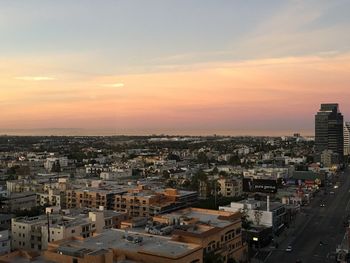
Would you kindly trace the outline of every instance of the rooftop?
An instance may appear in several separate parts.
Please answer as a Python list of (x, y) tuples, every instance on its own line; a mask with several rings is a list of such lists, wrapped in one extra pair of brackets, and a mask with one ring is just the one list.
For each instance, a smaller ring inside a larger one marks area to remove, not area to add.
[[(209, 226), (223, 228), (228, 226), (236, 219), (234, 213), (227, 212), (223, 211), (211, 210), (204, 209), (190, 208), (186, 208), (184, 209), (178, 210), (167, 215), (172, 216), (181, 217), (185, 217), (189, 219), (198, 219), (198, 222), (206, 224)], [(201, 227), (201, 231), (205, 229)], [(200, 229), (198, 228), (197, 228), (199, 232)], [(240, 215), (238, 218), (240, 219)]]
[[(64, 251), (72, 251), (81, 253), (83, 251), (90, 254), (105, 249), (112, 249), (129, 250), (140, 253), (149, 254), (154, 254), (166, 257), (180, 257), (194, 250), (200, 249), (200, 246), (193, 244), (183, 243), (174, 241), (169, 238), (134, 232), (128, 232), (118, 229), (109, 229), (99, 235), (81, 240), (68, 240), (58, 243), (61, 245), (58, 250), (64, 253)], [(133, 240), (140, 240), (141, 237), (143, 241), (133, 242)]]

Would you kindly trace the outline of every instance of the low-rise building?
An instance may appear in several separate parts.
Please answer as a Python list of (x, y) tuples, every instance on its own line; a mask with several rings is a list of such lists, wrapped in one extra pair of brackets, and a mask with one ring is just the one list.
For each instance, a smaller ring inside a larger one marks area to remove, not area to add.
[(10, 238), (9, 230), (5, 228), (1, 227), (0, 228), (0, 255), (4, 255), (5, 254), (10, 253), (11, 249), (11, 245)]
[(220, 210), (231, 212), (236, 212), (240, 211), (246, 214), (248, 220), (253, 222), (254, 225), (260, 226), (260, 225), (268, 227), (272, 227), (274, 233), (278, 233), (283, 230), (285, 225), (286, 215), (286, 209), (285, 205), (279, 202), (269, 202), (269, 196), (267, 201), (260, 201), (248, 199), (249, 200), (244, 200), (237, 202), (231, 202), (231, 204), (227, 206), (220, 206), (219, 209)]
[(242, 179), (234, 178), (221, 178), (217, 180), (220, 188), (219, 193), (220, 194), (225, 197), (234, 197), (241, 196), (243, 193), (243, 186)]
[(114, 210), (128, 213), (131, 216), (142, 216), (146, 217), (169, 212), (182, 208), (190, 206), (197, 202), (198, 196), (197, 192), (192, 191), (188, 191), (178, 190), (170, 188), (163, 190), (159, 191), (155, 191), (146, 189), (140, 184), (137, 189), (133, 189), (133, 190), (126, 193), (117, 194), (115, 197), (115, 205)]
[(42, 193), (37, 192), (39, 193), (35, 194), (37, 195), (37, 205), (40, 206), (48, 206), (46, 205), (52, 206), (56, 206), (65, 207), (65, 193), (55, 189), (50, 189), (46, 192)]
[(132, 262), (155, 263), (203, 263), (203, 250), (200, 245), (179, 241), (175, 241), (170, 238), (116, 229), (111, 229), (89, 238), (64, 240), (49, 244), (48, 250), (44, 252), (45, 259), (53, 262), (62, 263), (70, 263), (72, 262), (87, 263), (93, 262), (98, 263)]
[(101, 233), (105, 228), (119, 227), (121, 221), (127, 218), (126, 214), (110, 211), (91, 211), (87, 214), (74, 214), (70, 215), (52, 214), (45, 215), (34, 217), (21, 217), (12, 219), (12, 249), (33, 250), (39, 251), (46, 249), (49, 242), (68, 238), (74, 236), (80, 236), (84, 238), (91, 236), (95, 233)]
[(203, 247), (204, 258), (213, 256), (222, 259), (223, 262), (227, 262), (231, 260), (236, 260), (238, 263), (247, 259), (247, 250), (246, 246), (242, 241), (241, 212), (231, 212), (194, 208), (185, 208), (174, 212), (153, 217), (154, 221), (167, 224), (175, 229), (172, 233), (173, 239), (177, 241), (197, 244)]
[(125, 193), (128, 191), (122, 189), (118, 190), (109, 190), (94, 188), (87, 188), (85, 189), (75, 189), (66, 191), (66, 204), (67, 208), (94, 208), (99, 209), (100, 207), (104, 207), (104, 209), (110, 210), (114, 210), (114, 205), (115, 195)]
[(32, 208), (36, 206), (36, 193), (32, 192), (23, 192), (21, 193), (11, 193), (8, 197), (8, 198), (3, 201), (2, 202), (0, 209), (0, 211), (13, 212), (27, 210), (31, 210)]

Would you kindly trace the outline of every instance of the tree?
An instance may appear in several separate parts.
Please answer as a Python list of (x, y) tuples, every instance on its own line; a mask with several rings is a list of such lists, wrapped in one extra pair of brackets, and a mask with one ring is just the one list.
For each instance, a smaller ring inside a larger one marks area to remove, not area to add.
[(174, 161), (179, 162), (181, 160), (179, 156), (175, 154), (171, 153), (169, 155), (168, 153), (167, 159), (170, 160), (176, 160)]
[(51, 169), (51, 172), (56, 173), (62, 172), (61, 171), (61, 169), (59, 161), (58, 160), (54, 162)]
[(192, 177), (190, 186), (192, 190), (194, 190), (198, 191), (199, 186), (199, 182), (202, 181), (206, 182), (208, 181), (207, 174), (202, 170), (198, 170)]
[(244, 209), (240, 209), (240, 211), (242, 215), (242, 227), (243, 229), (247, 229), (247, 230), (251, 228), (252, 223), (253, 222), (249, 220), (248, 211), (246, 207), (242, 208)]
[(202, 164), (207, 163), (208, 163), (208, 158), (205, 152), (199, 152), (197, 156), (197, 158), (198, 162)]
[(237, 155), (234, 155), (230, 157), (228, 163), (231, 165), (236, 166), (241, 164), (241, 160), (240, 159)]
[(218, 168), (215, 166), (212, 171), (211, 174), (214, 175), (218, 174), (219, 172)]
[(206, 263), (224, 263), (224, 259), (223, 259), (222, 255), (218, 254), (215, 254), (214, 252), (211, 252), (207, 253), (204, 257), (204, 258), (203, 262)]
[(259, 226), (260, 224), (263, 213), (262, 211), (258, 210), (254, 210), (254, 218), (257, 225)]

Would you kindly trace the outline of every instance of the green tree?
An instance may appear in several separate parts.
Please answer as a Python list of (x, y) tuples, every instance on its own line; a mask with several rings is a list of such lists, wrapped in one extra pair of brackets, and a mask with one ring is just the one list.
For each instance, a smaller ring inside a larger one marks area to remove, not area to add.
[(241, 160), (240, 159), (237, 155), (234, 155), (230, 157), (228, 162), (231, 166), (232, 165), (236, 166), (241, 164)]
[(55, 161), (52, 166), (51, 171), (51, 172), (56, 173), (62, 172), (61, 171), (61, 169), (59, 161)]
[(214, 252), (211, 252), (207, 253), (204, 257), (204, 258), (203, 262), (206, 263), (224, 263), (224, 259), (223, 259), (222, 255), (218, 254), (215, 254)]
[(197, 156), (197, 160), (199, 164), (200, 163), (203, 164), (208, 162), (208, 158), (205, 152), (199, 152)]
[(199, 186), (199, 182), (202, 181), (207, 182), (208, 180), (207, 174), (202, 170), (199, 170), (192, 176), (191, 181), (190, 188), (193, 190), (198, 191)]

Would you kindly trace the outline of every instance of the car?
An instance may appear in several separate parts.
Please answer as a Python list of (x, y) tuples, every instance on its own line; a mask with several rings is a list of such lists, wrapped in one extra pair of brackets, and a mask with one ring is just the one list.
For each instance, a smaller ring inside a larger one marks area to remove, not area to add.
[(328, 193), (331, 195), (334, 195), (334, 192), (332, 191)]
[(289, 244), (285, 250), (287, 252), (291, 252), (292, 250), (292, 246), (290, 245)]
[(325, 205), (326, 204), (322, 203), (321, 202), (320, 207), (325, 207)]

